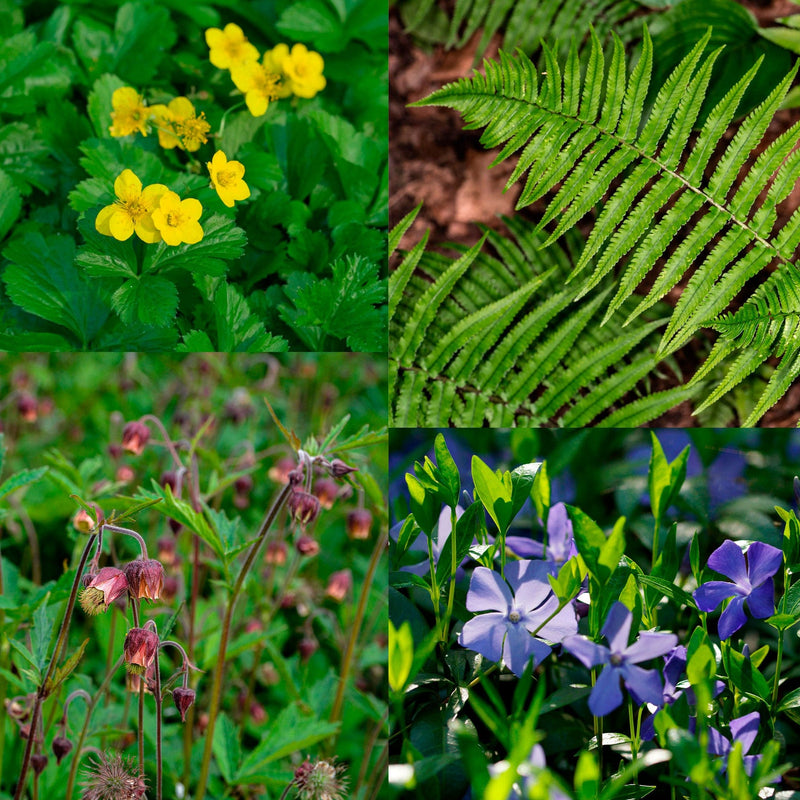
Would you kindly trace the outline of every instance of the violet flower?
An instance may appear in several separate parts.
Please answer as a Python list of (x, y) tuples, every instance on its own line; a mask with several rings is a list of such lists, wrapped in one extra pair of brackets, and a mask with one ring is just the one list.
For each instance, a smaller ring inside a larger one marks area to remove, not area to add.
[(568, 516), (565, 503), (557, 503), (550, 508), (547, 521), (547, 542), (546, 546), (527, 537), (517, 536), (506, 536), (506, 546), (521, 558), (544, 558), (552, 574), (556, 574), (562, 565), (578, 552), (574, 542), (572, 523)]
[(638, 663), (664, 655), (677, 645), (677, 637), (673, 634), (646, 631), (641, 633), (637, 641), (628, 646), (628, 642), (633, 614), (620, 602), (614, 602), (601, 632), (609, 642), (608, 648), (593, 642), (581, 635), (570, 636), (563, 640), (563, 647), (567, 650), (588, 668), (605, 665), (589, 697), (588, 706), (594, 716), (604, 716), (620, 706), (624, 700), (620, 685), (620, 678), (638, 705), (648, 702), (658, 706), (662, 701), (663, 687), (657, 670), (638, 667)]
[(724, 758), (725, 762), (722, 769), (723, 774), (727, 769), (727, 761), (734, 744), (741, 741), (745, 773), (751, 776), (762, 755), (747, 755), (757, 736), (760, 719), (759, 713), (755, 711), (749, 714), (731, 720), (729, 725), (732, 736), (732, 741), (723, 736), (717, 729), (710, 727), (708, 731), (709, 735), (708, 752)]
[(577, 631), (577, 619), (572, 606), (568, 605), (556, 613), (559, 603), (547, 579), (547, 566), (541, 562), (525, 560), (509, 563), (505, 569), (505, 581), (496, 572), (484, 567), (477, 567), (473, 572), (466, 602), (467, 610), (474, 612), (489, 611), (466, 621), (459, 637), (459, 644), (497, 662), (501, 661), (520, 677), (532, 657), (536, 666), (551, 652), (551, 647), (543, 639), (556, 644)]
[[(569, 800), (568, 796), (549, 779), (545, 779), (547, 782), (545, 787), (540, 773), (546, 769), (546, 756), (544, 750), (540, 744), (535, 744), (527, 761), (520, 765), (518, 772), (520, 779), (514, 783), (507, 800), (521, 800), (530, 796), (531, 790), (535, 788), (540, 791), (545, 790), (548, 800)], [(508, 769), (508, 762), (501, 762), (496, 764), (490, 764), (488, 768), (492, 777), (502, 774)]]
[(713, 611), (726, 599), (733, 598), (721, 614), (718, 625), (718, 634), (722, 640), (727, 639), (744, 625), (747, 618), (744, 611), (744, 604), (746, 599), (751, 616), (760, 619), (769, 618), (774, 612), (774, 588), (773, 577), (781, 565), (783, 554), (781, 550), (761, 542), (755, 542), (748, 548), (746, 557), (739, 546), (731, 540), (727, 540), (710, 555), (707, 564), (713, 570), (732, 579), (733, 583), (725, 581), (708, 581), (696, 589), (693, 595), (699, 609), (707, 613)]

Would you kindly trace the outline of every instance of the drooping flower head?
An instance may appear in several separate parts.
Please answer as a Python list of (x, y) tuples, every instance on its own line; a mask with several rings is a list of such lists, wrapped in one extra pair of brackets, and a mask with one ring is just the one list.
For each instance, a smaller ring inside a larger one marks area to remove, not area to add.
[(134, 598), (141, 599), (156, 600), (160, 597), (163, 586), (164, 576), (164, 569), (162, 564), (154, 559), (140, 559), (127, 563), (124, 568), (131, 594)]
[(728, 639), (745, 624), (747, 618), (743, 608), (746, 600), (751, 616), (763, 620), (774, 613), (774, 586), (773, 577), (780, 567), (784, 555), (781, 550), (761, 542), (755, 542), (748, 548), (746, 556), (735, 542), (727, 540), (710, 555), (707, 564), (713, 570), (730, 578), (734, 582), (720, 581), (708, 581), (696, 589), (693, 595), (699, 609), (707, 613), (713, 611), (726, 599), (733, 598), (719, 617), (718, 634), (722, 640)]
[(248, 61), (231, 66), (231, 78), (238, 89), (245, 94), (245, 103), (253, 116), (261, 116), (266, 113), (269, 103), (279, 98), (279, 90), (280, 78), (278, 74), (269, 71), (260, 63), (256, 61)]
[(288, 505), (289, 512), (295, 523), (305, 526), (312, 522), (319, 515), (320, 505), (318, 498), (312, 494), (300, 490), (296, 490), (289, 496)]
[(125, 169), (115, 180), (114, 189), (117, 199), (114, 203), (101, 209), (97, 216), (95, 223), (96, 230), (103, 235), (112, 236), (121, 242), (130, 238), (134, 232), (143, 242), (154, 243), (161, 240), (161, 235), (153, 223), (152, 214), (164, 193), (168, 191), (167, 186), (160, 184), (152, 184), (143, 189), (140, 179), (129, 169)]
[(346, 528), (348, 536), (352, 539), (368, 539), (372, 523), (372, 513), (366, 509), (359, 508), (353, 510), (348, 513), (346, 521)]
[(139, 800), (145, 796), (146, 790), (146, 784), (144, 776), (135, 763), (133, 758), (127, 758), (118, 753), (103, 754), (83, 771), (83, 783), (82, 800)]
[(124, 642), (124, 654), (126, 667), (132, 674), (144, 675), (154, 661), (159, 644), (159, 637), (154, 631), (143, 628), (131, 628), (126, 635)]
[(611, 608), (601, 633), (608, 640), (609, 647), (602, 646), (581, 635), (568, 636), (562, 643), (565, 648), (588, 668), (605, 665), (590, 695), (588, 704), (593, 716), (604, 716), (623, 704), (623, 697), (620, 685), (621, 680), (637, 703), (661, 704), (663, 694), (663, 686), (657, 670), (640, 668), (637, 664), (664, 655), (677, 645), (677, 637), (673, 634), (646, 631), (641, 633), (637, 641), (632, 644), (628, 644), (633, 614), (620, 602), (615, 602)]
[(93, 616), (106, 611), (112, 602), (125, 593), (128, 589), (128, 583), (124, 572), (114, 567), (104, 567), (97, 573), (81, 591), (79, 601), (85, 613)]
[(185, 722), (185, 716), (189, 708), (195, 703), (196, 694), (193, 689), (186, 687), (176, 687), (173, 691), (173, 699), (177, 709), (180, 712), (182, 721)]
[(292, 91), (296, 96), (304, 98), (312, 98), (326, 86), (326, 80), (323, 75), (324, 61), (319, 53), (308, 50), (304, 44), (295, 44), (288, 55), (282, 59), (282, 68), (290, 83)]
[(192, 103), (185, 97), (181, 96), (173, 99), (168, 105), (161, 104), (150, 107), (149, 111), (156, 125), (159, 139), (160, 146), (169, 149), (177, 147), (192, 152), (198, 150), (201, 145), (207, 142), (207, 135), (210, 129), (210, 124), (206, 121), (204, 112), (198, 116)]
[(210, 28), (205, 31), (206, 42), (210, 49), (209, 60), (216, 67), (222, 69), (229, 69), (235, 65), (248, 61), (256, 61), (259, 57), (259, 52), (248, 40), (239, 26), (234, 23), (227, 23), (223, 29)]
[(143, 451), (150, 437), (150, 429), (146, 424), (137, 420), (127, 422), (123, 430), (122, 439), (122, 446), (124, 450), (135, 455), (140, 455)]
[(337, 602), (342, 602), (352, 588), (353, 581), (350, 569), (345, 569), (331, 573), (325, 592), (326, 597), (329, 597)]
[(214, 155), (211, 162), (207, 162), (207, 166), (213, 187), (224, 204), (229, 207), (233, 207), (235, 201), (240, 201), (246, 199), (250, 196), (250, 190), (244, 179), (245, 168), (241, 162), (233, 160), (229, 161), (223, 151), (217, 151)]
[(465, 606), (470, 612), (482, 612), (466, 622), (459, 637), (459, 644), (497, 662), (501, 661), (520, 677), (531, 657), (537, 665), (552, 651), (548, 642), (558, 643), (578, 630), (575, 611), (568, 605), (548, 620), (558, 607), (558, 602), (547, 579), (547, 568), (539, 562), (524, 560), (506, 565), (504, 581), (497, 572), (479, 566), (473, 572)]
[(160, 199), (158, 208), (154, 210), (152, 215), (153, 223), (167, 245), (176, 246), (182, 243), (195, 244), (203, 239), (203, 229), (199, 223), (199, 219), (202, 213), (202, 205), (197, 199), (189, 198), (183, 200), (174, 192), (167, 190)]
[(143, 99), (136, 90), (130, 87), (123, 87), (114, 91), (112, 98), (112, 109), (111, 116), (113, 124), (108, 128), (113, 137), (122, 137), (138, 132), (146, 137), (149, 117), (149, 111), (146, 106)]
[(759, 712), (755, 711), (751, 713), (731, 720), (729, 724), (733, 740), (726, 739), (717, 729), (710, 727), (708, 731), (709, 736), (708, 747), (708, 752), (724, 759), (722, 770), (723, 774), (727, 769), (727, 763), (734, 744), (741, 741), (745, 773), (751, 776), (762, 755), (747, 755), (757, 737), (760, 720)]

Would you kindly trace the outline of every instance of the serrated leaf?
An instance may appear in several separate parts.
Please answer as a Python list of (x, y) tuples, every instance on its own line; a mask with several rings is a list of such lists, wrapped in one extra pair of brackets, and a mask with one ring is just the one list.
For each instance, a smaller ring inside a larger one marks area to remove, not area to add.
[(112, 296), (112, 306), (125, 324), (137, 321), (144, 325), (159, 327), (171, 326), (177, 312), (178, 292), (174, 284), (166, 278), (155, 275), (143, 275), (143, 276), (126, 280)]
[(5, 171), (0, 170), (0, 240), (2, 240), (15, 223), (20, 214), (22, 205), (21, 194), (19, 190), (10, 177)]
[(88, 637), (82, 643), (77, 650), (74, 650), (64, 664), (57, 668), (53, 676), (46, 687), (47, 694), (52, 694), (72, 673), (79, 663), (90, 640)]
[(241, 748), (238, 738), (236, 726), (225, 713), (220, 713), (214, 733), (212, 749), (223, 778), (227, 784), (231, 784), (238, 769), (241, 758)]
[[(22, 487), (39, 480), (48, 471), (48, 467), (42, 467), (33, 469), (23, 469), (12, 475), (3, 482), (0, 486), (0, 499)], [(0, 467), (3, 461), (0, 460)]]
[[(137, 259), (133, 247), (133, 238), (121, 242), (112, 237), (102, 235), (95, 228), (96, 215), (83, 216), (79, 221), (78, 226), (86, 244), (78, 248), (75, 264), (83, 269), (87, 275), (95, 277), (133, 277), (137, 275), (138, 269)], [(105, 183), (97, 179), (91, 179), (82, 183), (96, 182), (104, 187)]]
[(214, 295), (214, 313), (217, 331), (217, 350), (221, 352), (283, 352), (289, 349), (285, 339), (267, 332), (262, 322), (251, 311), (246, 299), (236, 287), (222, 282)]

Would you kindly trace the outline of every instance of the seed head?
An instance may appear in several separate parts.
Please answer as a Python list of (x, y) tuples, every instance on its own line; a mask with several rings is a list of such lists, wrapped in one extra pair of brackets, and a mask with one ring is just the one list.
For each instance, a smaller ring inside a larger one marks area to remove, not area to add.
[(347, 781), (343, 774), (345, 769), (342, 765), (338, 765), (332, 760), (325, 760), (313, 761), (307, 760), (295, 770), (294, 784), (300, 800), (342, 800), (346, 797)]
[(123, 430), (122, 443), (123, 449), (136, 455), (140, 455), (143, 451), (150, 437), (150, 430), (146, 424), (138, 421), (131, 421), (125, 425)]
[(144, 775), (135, 764), (132, 758), (125, 758), (119, 753), (115, 753), (110, 756), (104, 754), (97, 760), (92, 762), (90, 767), (84, 770), (82, 800), (139, 800), (145, 797), (146, 785)]

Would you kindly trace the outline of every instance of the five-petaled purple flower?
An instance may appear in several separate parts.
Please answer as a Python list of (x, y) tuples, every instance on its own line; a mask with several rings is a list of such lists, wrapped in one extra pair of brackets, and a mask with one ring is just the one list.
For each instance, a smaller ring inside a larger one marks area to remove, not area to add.
[(743, 609), (746, 599), (751, 615), (758, 619), (765, 619), (774, 613), (774, 592), (773, 577), (780, 567), (783, 555), (781, 550), (761, 542), (755, 542), (748, 548), (746, 558), (739, 545), (728, 539), (708, 557), (707, 567), (732, 579), (733, 583), (725, 581), (708, 581), (696, 589), (693, 595), (699, 609), (704, 612), (712, 612), (726, 599), (733, 598), (721, 615), (718, 624), (718, 634), (722, 640), (727, 639), (744, 625), (747, 619)]
[(725, 772), (727, 768), (727, 761), (733, 746), (737, 741), (741, 742), (745, 772), (751, 776), (762, 755), (747, 755), (757, 736), (760, 719), (759, 713), (756, 711), (730, 721), (730, 729), (733, 741), (729, 740), (713, 727), (709, 728), (708, 752), (724, 758), (725, 762), (722, 771)]
[(578, 552), (574, 542), (573, 528), (564, 503), (557, 503), (550, 508), (547, 521), (547, 543), (546, 547), (540, 542), (535, 541), (527, 537), (517, 536), (506, 536), (506, 546), (519, 556), (525, 558), (529, 557), (544, 558), (549, 567), (552, 574), (556, 574), (562, 565)]
[(658, 670), (638, 667), (638, 663), (662, 656), (677, 645), (677, 637), (673, 634), (646, 631), (641, 633), (637, 641), (628, 646), (628, 642), (633, 614), (620, 602), (614, 602), (601, 632), (609, 642), (609, 647), (605, 647), (579, 635), (568, 636), (561, 644), (588, 668), (605, 665), (590, 695), (588, 704), (593, 716), (604, 716), (620, 706), (624, 700), (620, 686), (620, 678), (636, 702), (640, 705), (645, 702), (657, 705), (662, 702), (663, 689)]
[(559, 604), (547, 579), (547, 565), (541, 562), (523, 560), (510, 563), (505, 567), (505, 581), (496, 572), (484, 567), (477, 567), (473, 572), (466, 602), (467, 609), (473, 612), (490, 611), (474, 617), (466, 622), (459, 637), (459, 644), (497, 662), (502, 661), (519, 677), (532, 657), (536, 665), (550, 653), (551, 647), (541, 639), (556, 643), (577, 631), (577, 619), (571, 603), (556, 613)]

